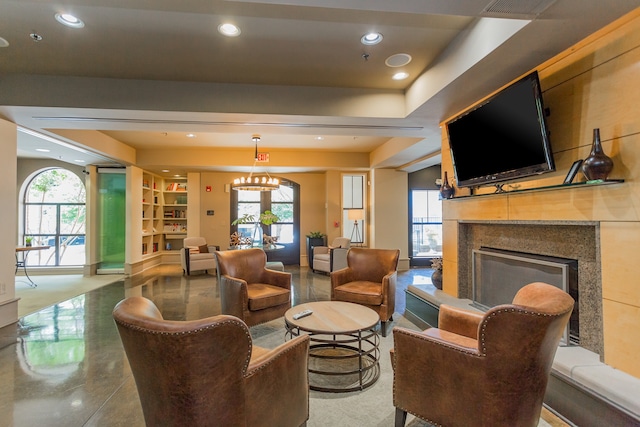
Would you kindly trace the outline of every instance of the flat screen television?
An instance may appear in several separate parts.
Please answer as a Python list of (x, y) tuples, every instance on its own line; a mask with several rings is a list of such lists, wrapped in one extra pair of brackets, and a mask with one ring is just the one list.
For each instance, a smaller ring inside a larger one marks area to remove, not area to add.
[(503, 89), (477, 106), (465, 112), (446, 123), (456, 182), (459, 187), (477, 187), (554, 171), (555, 167), (545, 120), (545, 113), (538, 75), (535, 71)]

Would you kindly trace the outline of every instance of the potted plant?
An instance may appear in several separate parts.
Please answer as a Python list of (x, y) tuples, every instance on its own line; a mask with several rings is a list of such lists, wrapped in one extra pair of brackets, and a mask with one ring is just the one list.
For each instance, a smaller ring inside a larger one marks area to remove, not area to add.
[(438, 289), (442, 290), (442, 282), (443, 258), (433, 258), (431, 261), (431, 268), (434, 270), (431, 276), (431, 280), (433, 285)]
[(309, 268), (313, 269), (313, 247), (318, 246), (326, 246), (326, 235), (319, 231), (313, 231), (307, 234), (307, 250), (308, 262)]
[(32, 246), (33, 236), (28, 236), (26, 237), (25, 238), (25, 243), (27, 247), (31, 247)]
[(259, 223), (269, 226), (278, 221), (279, 221), (279, 217), (269, 210), (266, 210), (257, 217), (251, 214), (245, 214), (232, 222), (232, 225), (254, 223), (254, 227), (251, 236), (251, 246), (263, 246), (263, 230)]
[(261, 214), (260, 215), (259, 219), (262, 224), (269, 226), (279, 221), (279, 217), (267, 209), (266, 211)]

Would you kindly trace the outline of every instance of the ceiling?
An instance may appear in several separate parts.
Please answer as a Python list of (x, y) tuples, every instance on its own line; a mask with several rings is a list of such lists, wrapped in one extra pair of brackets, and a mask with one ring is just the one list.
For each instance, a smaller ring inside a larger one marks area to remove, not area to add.
[[(369, 160), (366, 166), (416, 170), (440, 162), (440, 122), (523, 74), (638, 6), (637, 0), (475, 0), (449, 1), (293, 0), (232, 1), (200, 0), (118, 0), (0, 1), (0, 79), (0, 116), (19, 125), (18, 152), (21, 157), (50, 157), (79, 164), (134, 164), (162, 174), (163, 169), (181, 173), (192, 170), (245, 171), (254, 147), (251, 135), (261, 134), (260, 150), (288, 159), (273, 163), (273, 170), (281, 173), (359, 167), (362, 154)], [(56, 12), (72, 13), (85, 22), (84, 28), (67, 28), (53, 19)], [(218, 34), (218, 25), (229, 21), (241, 27), (241, 35), (231, 38)], [(359, 39), (370, 30), (383, 34), (382, 43), (365, 47)], [(407, 65), (391, 67), (384, 62), (398, 54), (412, 59)], [(394, 81), (391, 76), (398, 71), (408, 72), (408, 79)], [(35, 152), (36, 148), (50, 148), (48, 153)]]

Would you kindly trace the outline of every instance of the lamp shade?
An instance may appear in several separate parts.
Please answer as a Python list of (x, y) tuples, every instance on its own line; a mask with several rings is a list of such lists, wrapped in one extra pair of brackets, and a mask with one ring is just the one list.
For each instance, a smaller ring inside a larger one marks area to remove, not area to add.
[(352, 209), (348, 210), (348, 219), (353, 221), (362, 220), (364, 219), (364, 210), (362, 209)]

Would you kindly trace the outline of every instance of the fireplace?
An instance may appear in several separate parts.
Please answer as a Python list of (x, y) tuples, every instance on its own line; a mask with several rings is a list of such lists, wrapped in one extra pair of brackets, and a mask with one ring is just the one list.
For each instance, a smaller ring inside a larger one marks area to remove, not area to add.
[(604, 359), (604, 340), (602, 314), (602, 286), (600, 260), (599, 223), (582, 221), (459, 221), (458, 226), (458, 298), (473, 299), (473, 252), (482, 248), (491, 248), (506, 251), (511, 251), (572, 260), (577, 260), (577, 311), (580, 346), (597, 354)]
[(473, 250), (472, 297), (473, 304), (478, 308), (485, 311), (494, 306), (511, 303), (517, 292), (526, 285), (533, 282), (544, 282), (557, 287), (570, 294), (576, 302), (571, 317), (561, 341), (561, 345), (579, 345), (579, 305), (578, 282), (578, 264), (577, 260), (483, 247)]

